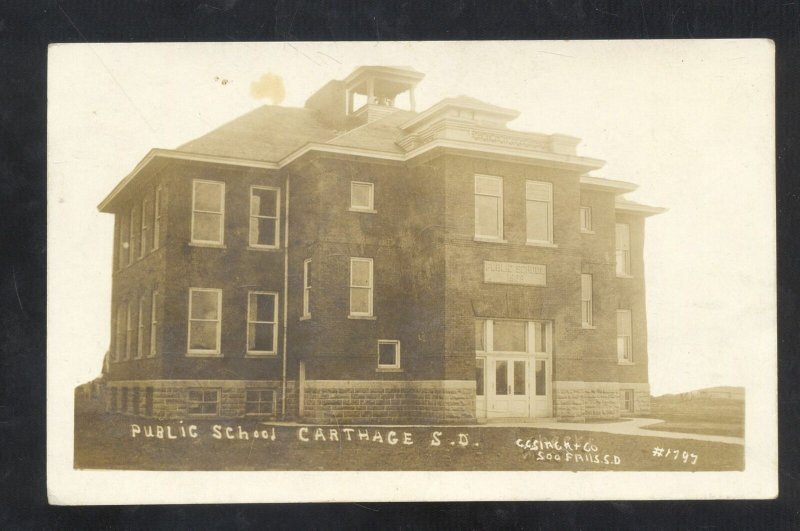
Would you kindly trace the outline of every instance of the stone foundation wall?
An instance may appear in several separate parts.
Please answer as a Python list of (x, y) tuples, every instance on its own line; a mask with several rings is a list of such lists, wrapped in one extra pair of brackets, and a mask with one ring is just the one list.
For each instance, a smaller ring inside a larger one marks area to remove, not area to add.
[(361, 381), (309, 380), (305, 385), (303, 421), (322, 424), (349, 423), (376, 423), (380, 424), (401, 423), (475, 423), (475, 381), (385, 381), (381, 380)]
[[(638, 415), (650, 413), (650, 395), (649, 384), (642, 383), (555, 381), (553, 385), (554, 397), (554, 416), (561, 421), (581, 422), (590, 419), (616, 419), (622, 416)], [(632, 389), (634, 393), (633, 413), (622, 412), (620, 394), (622, 389)]]
[[(104, 393), (105, 411), (162, 419), (196, 417), (209, 417), (232, 418), (248, 416), (268, 418), (280, 418), (282, 389), (280, 381), (270, 381), (256, 380), (250, 381), (228, 380), (213, 381), (175, 380), (144, 380), (140, 381), (109, 381)], [(217, 414), (198, 415), (189, 413), (189, 391), (194, 389), (213, 390), (218, 391)], [(246, 391), (255, 389), (274, 391), (274, 412), (266, 412), (259, 414), (246, 414)], [(287, 416), (293, 416), (297, 409), (295, 381), (287, 381), (287, 395), (286, 406)], [(152, 411), (148, 411), (147, 397), (148, 389), (152, 389)], [(124, 399), (127, 389), (127, 400)]]

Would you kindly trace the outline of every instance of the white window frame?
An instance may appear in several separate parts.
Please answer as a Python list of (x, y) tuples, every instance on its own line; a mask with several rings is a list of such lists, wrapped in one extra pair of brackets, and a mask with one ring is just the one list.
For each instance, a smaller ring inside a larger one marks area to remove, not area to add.
[[(194, 179), (192, 185), (191, 236), (191, 243), (200, 245), (219, 246), (223, 246), (225, 238), (225, 218), (226, 186), (224, 181), (218, 181), (198, 179)], [(195, 209), (196, 189), (198, 183), (212, 184), (221, 186), (221, 212), (201, 210)], [(220, 237), (220, 241), (210, 240), (202, 240), (195, 238), (195, 234), (194, 230), (195, 224), (195, 213), (202, 213), (219, 215)]]
[(141, 359), (144, 354), (144, 333), (145, 325), (144, 316), (145, 296), (143, 295), (139, 298), (138, 313), (137, 346), (136, 359)]
[(134, 263), (136, 257), (135, 252), (135, 239), (136, 229), (134, 221), (135, 221), (135, 213), (136, 207), (134, 206), (130, 208), (129, 221), (129, 228), (128, 251), (128, 266)]
[[(615, 268), (616, 276), (624, 278), (631, 276), (631, 255), (630, 232), (630, 225), (626, 223), (615, 223)], [(621, 227), (625, 227), (624, 231), (627, 236), (627, 242), (620, 241), (619, 235)]]
[(303, 263), (303, 312), (302, 317), (307, 319), (311, 317), (310, 304), (310, 299), (312, 287), (311, 278), (311, 269), (312, 259), (306, 259)]
[[(349, 317), (372, 317), (374, 313), (373, 303), (374, 287), (374, 279), (373, 258), (350, 257), (349, 284)], [(369, 282), (367, 286), (353, 286), (353, 262), (367, 262), (369, 265)], [(352, 299), (353, 288), (364, 289), (369, 289), (368, 306), (368, 312), (354, 312), (353, 309), (353, 297)]]
[[(257, 416), (270, 415), (275, 416), (277, 408), (276, 392), (274, 389), (258, 388), (247, 388), (245, 391), (245, 416)], [(271, 405), (272, 405), (271, 411), (267, 412), (257, 411), (259, 412), (247, 412), (247, 403), (264, 404), (264, 402), (260, 400), (256, 401), (247, 401), (247, 393), (253, 393), (251, 392), (262, 393), (268, 393), (272, 395)]]
[[(210, 288), (190, 287), (189, 292), (187, 322), (187, 354), (190, 356), (219, 356), (221, 352), (221, 334), (222, 312), (222, 289)], [(193, 321), (208, 322), (217, 322), (216, 333), (216, 349), (191, 349), (191, 325)], [(217, 295), (217, 319), (213, 320), (209, 319), (192, 319), (192, 295), (194, 291), (201, 292), (215, 292)]]
[[(618, 309), (616, 313), (617, 325), (617, 352), (618, 362), (621, 364), (633, 364), (632, 325), (632, 311), (625, 309)], [(619, 323), (620, 315), (627, 315), (626, 320), (631, 333), (628, 334), (622, 334), (619, 329)], [(620, 339), (624, 340), (622, 344), (626, 349), (624, 353), (620, 350)], [(627, 358), (622, 354), (627, 353)]]
[[(246, 339), (246, 354), (256, 356), (273, 356), (277, 354), (278, 335), (279, 317), (278, 312), (280, 307), (279, 302), (279, 296), (277, 292), (257, 291), (249, 291), (247, 299), (247, 316)], [(273, 343), (271, 351), (264, 351), (250, 350), (249, 332), (251, 324), (272, 324), (273, 328)], [(250, 314), (250, 297), (256, 295), (269, 295), (273, 296), (273, 311), (274, 321), (257, 321), (253, 320)]]
[(160, 232), (162, 192), (162, 186), (158, 185), (155, 189), (154, 210), (153, 237), (153, 242), (152, 249), (157, 250), (160, 245)]
[[(378, 344), (377, 351), (378, 358), (377, 359), (378, 363), (377, 365), (378, 369), (399, 369), (401, 366), (401, 345), (399, 340), (378, 340)], [(395, 364), (380, 364), (380, 349), (381, 345), (395, 345)]]
[[(352, 211), (374, 213), (376, 212), (374, 208), (374, 183), (361, 181), (350, 181), (350, 205), (349, 209)], [(354, 204), (353, 197), (354, 197), (353, 193), (354, 185), (363, 185), (369, 187), (369, 204), (366, 206), (358, 206)]]
[(140, 233), (139, 256), (140, 259), (146, 255), (148, 250), (147, 243), (148, 238), (147, 235), (149, 231), (149, 221), (146, 215), (147, 209), (147, 205), (149, 202), (149, 198), (145, 197), (142, 201), (141, 212), (141, 228)]
[[(276, 249), (280, 248), (280, 227), (281, 199), (280, 188), (271, 186), (253, 185), (250, 188), (249, 202), (248, 235), (248, 242), (250, 247), (262, 249)], [(275, 216), (269, 216), (254, 214), (252, 210), (252, 200), (254, 190), (270, 190), (276, 192), (275, 201), (276, 201)], [(252, 224), (261, 218), (266, 219), (275, 219), (275, 233), (274, 238), (275, 244), (271, 245), (267, 244), (261, 244), (252, 241)]]
[(154, 290), (151, 295), (150, 332), (150, 339), (148, 357), (155, 357), (157, 350), (157, 334), (158, 326), (157, 309), (158, 291)]
[[(474, 238), (480, 240), (503, 241), (504, 233), (504, 214), (503, 210), (504, 196), (504, 182), (503, 177), (483, 174), (474, 174)], [(478, 229), (478, 203), (476, 199), (477, 196), (481, 196), (492, 197), (496, 199), (498, 204), (497, 220), (498, 226), (498, 235), (487, 235), (479, 234)], [(499, 195), (496, 195), (478, 192), (478, 179), (489, 179), (499, 181)]]
[[(529, 244), (542, 244), (553, 245), (553, 188), (552, 183), (545, 181), (537, 181), (528, 179), (526, 182), (526, 242)], [(530, 220), (528, 219), (527, 207), (529, 203), (546, 203), (547, 207), (547, 239), (543, 240), (532, 239), (528, 233), (528, 224)], [(540, 186), (546, 190), (547, 199), (531, 198), (531, 192), (528, 185)]]
[(592, 219), (592, 208), (589, 206), (580, 206), (580, 231), (583, 233), (592, 234), (594, 233)]
[[(482, 320), (484, 323), (484, 350), (475, 350), (477, 356), (484, 356), (488, 354), (519, 355), (524, 354), (536, 354), (541, 355), (552, 352), (552, 322), (547, 320), (533, 320), (475, 317), (476, 320)], [(525, 323), (525, 351), (499, 351), (494, 349), (494, 323), (502, 321), (516, 321)], [(536, 327), (535, 323), (540, 323), (543, 331), (545, 351), (538, 351), (534, 350), (535, 346), (539, 343), (534, 336)]]
[(126, 323), (126, 335), (125, 360), (129, 360), (131, 355), (133, 336), (132, 309), (132, 304), (134, 303), (130, 300), (127, 304)]
[(593, 276), (590, 274), (581, 274), (581, 320), (583, 328), (594, 328), (593, 311)]
[[(217, 388), (188, 388), (186, 397), (187, 399), (187, 414), (191, 417), (209, 417), (218, 416), (220, 412), (220, 408), (221, 390)], [(216, 403), (216, 411), (212, 413), (195, 413), (189, 412), (190, 403), (195, 402), (202, 404), (211, 404), (211, 400), (205, 400), (205, 392), (212, 392), (216, 393), (216, 400), (212, 403)], [(199, 401), (193, 401), (190, 397), (192, 392), (197, 392), (201, 392), (202, 399)]]
[(125, 313), (127, 306), (124, 302), (117, 305), (115, 336), (115, 344), (114, 361), (118, 362), (123, 359), (126, 342), (126, 318)]

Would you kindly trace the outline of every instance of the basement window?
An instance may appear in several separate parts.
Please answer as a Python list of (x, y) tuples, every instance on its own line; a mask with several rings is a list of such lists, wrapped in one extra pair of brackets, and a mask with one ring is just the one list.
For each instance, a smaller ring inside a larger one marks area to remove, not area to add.
[(383, 369), (400, 369), (400, 342), (395, 340), (378, 340), (378, 368)]

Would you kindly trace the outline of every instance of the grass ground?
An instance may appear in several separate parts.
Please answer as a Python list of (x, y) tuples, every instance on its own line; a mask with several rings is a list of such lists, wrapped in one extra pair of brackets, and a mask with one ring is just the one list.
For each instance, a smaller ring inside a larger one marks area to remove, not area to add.
[[(633, 436), (525, 427), (472, 426), (468, 427), (360, 427), (347, 428), (339, 426), (310, 427), (262, 424), (254, 420), (191, 420), (164, 422), (83, 410), (76, 414), (75, 468), (95, 469), (176, 470), (566, 470), (673, 470), (690, 471), (713, 470), (743, 470), (744, 463), (743, 446), (691, 440)], [(158, 426), (178, 438), (168, 439), (166, 431), (158, 438)], [(240, 438), (240, 426), (247, 439)], [(152, 430), (152, 437), (144, 436)]]
[(697, 397), (689, 399), (682, 398), (678, 395), (664, 395), (651, 399), (651, 412), (649, 417), (663, 420), (663, 423), (648, 426), (644, 429), (671, 431), (712, 435), (718, 435), (738, 437), (744, 437), (744, 401), (729, 399), (713, 399)]

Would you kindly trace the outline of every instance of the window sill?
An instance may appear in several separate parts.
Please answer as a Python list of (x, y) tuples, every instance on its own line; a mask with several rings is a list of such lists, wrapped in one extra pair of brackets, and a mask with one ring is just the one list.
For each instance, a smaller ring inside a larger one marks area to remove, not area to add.
[(277, 358), (279, 354), (275, 353), (258, 353), (248, 352), (245, 354), (245, 358)]
[(211, 243), (197, 242), (193, 242), (191, 241), (187, 244), (192, 247), (211, 248), (225, 249), (228, 247), (224, 244)]
[(372, 209), (360, 208), (355, 208), (351, 207), (347, 210), (351, 212), (362, 213), (367, 213), (376, 214), (377, 210)]
[(622, 365), (631, 366), (635, 364), (631, 361), (618, 361), (618, 365)]
[(375, 372), (392, 373), (402, 373), (404, 369), (397, 367), (378, 367)]
[(376, 320), (376, 316), (356, 315), (348, 315), (347, 319), (358, 320)]
[(627, 274), (616, 274), (616, 278), (627, 279), (633, 279), (634, 277), (633, 275)]
[(589, 330), (595, 330), (597, 327), (594, 325), (582, 324), (582, 329)]
[(489, 243), (499, 243), (503, 244), (508, 243), (508, 241), (504, 239), (491, 238), (485, 237), (481, 237), (475, 236), (472, 240), (476, 242)]
[(554, 248), (558, 248), (558, 246), (559, 245), (548, 242), (538, 242), (526, 241), (526, 245), (529, 246), (535, 247)]
[(258, 246), (248, 245), (247, 249), (252, 251), (271, 252), (278, 252), (283, 250), (279, 247), (272, 247), (262, 246), (264, 247)]
[(304, 315), (299, 318), (299, 321), (307, 321), (311, 320), (311, 315)]
[(187, 352), (185, 357), (206, 358), (221, 358), (224, 356), (220, 353), (214, 353), (192, 352)]
[(595, 234), (595, 232), (594, 230), (582, 229), (579, 231), (583, 234)]

